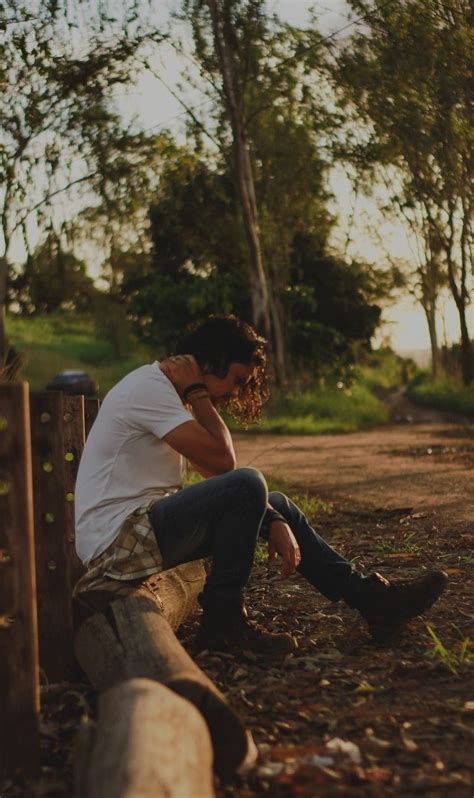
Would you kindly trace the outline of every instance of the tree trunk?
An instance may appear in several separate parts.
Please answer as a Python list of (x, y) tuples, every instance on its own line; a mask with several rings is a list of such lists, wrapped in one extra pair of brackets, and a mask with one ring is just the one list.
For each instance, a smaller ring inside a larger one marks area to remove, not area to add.
[(2, 371), (6, 362), (7, 350), (6, 325), (6, 291), (7, 263), (6, 258), (0, 258), (0, 379), (2, 379)]
[(461, 336), (461, 366), (463, 382), (466, 386), (474, 382), (474, 359), (472, 343), (470, 339), (466, 318), (466, 310), (463, 305), (462, 308), (458, 308), (460, 320)]
[(450, 210), (448, 230), (448, 234), (445, 245), (448, 270), (448, 279), (451, 292), (456, 305), (460, 321), (461, 341), (461, 363), (462, 377), (464, 385), (470, 385), (474, 380), (474, 366), (472, 348), (466, 318), (466, 308), (468, 300), (468, 293), (466, 285), (466, 261), (464, 255), (464, 247), (462, 247), (462, 265), (460, 271), (460, 285), (458, 286), (456, 279), (456, 270), (453, 255), (455, 236), (454, 206), (451, 206)]
[(96, 690), (101, 691), (129, 679), (140, 677), (158, 681), (195, 705), (206, 721), (214, 747), (215, 767), (220, 776), (226, 778), (236, 770), (250, 763), (256, 757), (256, 750), (239, 717), (227, 703), (222, 694), (193, 661), (178, 641), (173, 630), (177, 628), (196, 606), (196, 599), (204, 580), (204, 571), (201, 563), (190, 563), (154, 577), (138, 590), (131, 590), (127, 597), (114, 600), (83, 622), (76, 633), (75, 642), (76, 658)]
[(242, 113), (243, 100), (239, 92), (232, 61), (232, 56), (226, 36), (217, 0), (206, 0), (211, 15), (216, 52), (219, 60), (228, 114), (232, 132), (237, 183), (250, 257), (250, 273), (249, 277), (253, 324), (271, 343), (276, 355), (274, 365), (275, 374), (279, 383), (283, 383), (285, 379), (285, 365), (284, 350), (280, 349), (272, 332), (268, 278), (263, 261), (254, 178), (249, 145)]
[(275, 372), (277, 384), (281, 387), (285, 384), (290, 369), (286, 356), (286, 344), (284, 328), (283, 310), (281, 302), (279, 298), (274, 290), (270, 290), (270, 305), (273, 327), (273, 333), (275, 360), (276, 364)]
[(423, 305), (428, 327), (430, 341), (431, 355), (431, 375), (433, 380), (437, 378), (439, 371), (439, 349), (437, 337), (436, 320), (436, 307)]
[(474, 380), (474, 359), (472, 350), (472, 346), (467, 325), (466, 314), (466, 303), (464, 285), (460, 290), (457, 285), (454, 273), (454, 266), (450, 257), (448, 255), (448, 276), (451, 292), (456, 305), (460, 321), (461, 343), (461, 366), (463, 385), (470, 385)]
[(162, 685), (146, 679), (131, 679), (104, 692), (99, 701), (99, 717), (97, 725), (89, 723), (81, 730), (76, 755), (75, 798), (181, 798), (194, 795), (200, 798), (210, 798), (214, 796), (212, 773), (212, 745), (206, 725), (200, 713), (186, 701)]

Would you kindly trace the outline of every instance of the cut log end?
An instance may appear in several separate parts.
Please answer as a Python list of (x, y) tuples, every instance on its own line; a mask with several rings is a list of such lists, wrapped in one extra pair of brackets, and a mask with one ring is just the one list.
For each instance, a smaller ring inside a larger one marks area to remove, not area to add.
[(206, 725), (200, 713), (189, 703), (161, 684), (145, 679), (132, 679), (105, 691), (99, 700), (99, 720), (95, 729), (86, 729), (81, 745), (82, 754), (76, 757), (76, 771), (83, 767), (85, 754), (89, 761), (86, 772), (76, 772), (76, 798), (182, 798), (186, 796), (214, 797), (212, 773), (212, 745)]
[[(95, 689), (100, 692), (130, 679), (141, 678), (150, 679), (164, 685), (195, 706), (207, 724), (214, 750), (214, 769), (224, 781), (252, 758), (254, 750), (241, 720), (218, 689), (189, 656), (176, 638), (173, 630), (183, 618), (183, 607), (187, 607), (188, 615), (196, 605), (197, 594), (201, 591), (204, 576), (184, 581), (176, 568), (161, 575), (160, 594), (156, 593), (157, 585), (152, 589), (131, 592), (129, 596), (111, 602), (104, 612), (97, 612), (82, 623), (76, 634), (75, 649), (77, 660)], [(199, 575), (194, 567), (194, 577)]]

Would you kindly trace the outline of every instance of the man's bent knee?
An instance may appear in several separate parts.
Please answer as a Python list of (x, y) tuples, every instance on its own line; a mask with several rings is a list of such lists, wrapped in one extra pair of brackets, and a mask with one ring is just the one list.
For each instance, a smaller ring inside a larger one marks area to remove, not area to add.
[(284, 494), (278, 491), (272, 491), (269, 495), (268, 500), (272, 507), (283, 515), (285, 516), (289, 509), (289, 502), (288, 497)]
[(236, 468), (232, 473), (232, 479), (234, 484), (238, 484), (243, 491), (254, 496), (266, 506), (268, 499), (268, 490), (266, 480), (261, 472), (251, 467)]

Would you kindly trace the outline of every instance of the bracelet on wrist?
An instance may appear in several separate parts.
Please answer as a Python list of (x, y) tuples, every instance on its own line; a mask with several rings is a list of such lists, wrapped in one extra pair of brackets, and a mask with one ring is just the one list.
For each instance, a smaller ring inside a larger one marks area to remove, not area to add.
[(194, 391), (201, 390), (208, 392), (207, 385), (203, 382), (196, 382), (189, 385), (183, 390), (182, 397), (185, 402), (188, 400), (189, 394), (193, 393)]
[(271, 526), (273, 522), (278, 521), (282, 521), (285, 523), (287, 523), (286, 519), (276, 510), (272, 508), (268, 508), (265, 513), (262, 522), (260, 530), (260, 535), (264, 540), (268, 540), (269, 535)]
[(204, 391), (198, 392), (197, 390), (193, 392), (192, 392), (190, 396), (187, 398), (186, 403), (191, 404), (194, 402), (203, 398), (209, 399), (210, 397), (209, 393)]

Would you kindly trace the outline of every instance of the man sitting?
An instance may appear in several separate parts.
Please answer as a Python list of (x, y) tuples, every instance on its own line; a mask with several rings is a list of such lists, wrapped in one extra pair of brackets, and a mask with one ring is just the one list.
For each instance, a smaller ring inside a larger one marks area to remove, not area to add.
[[(246, 422), (255, 421), (268, 397), (266, 343), (249, 325), (232, 316), (210, 318), (184, 336), (175, 355), (132, 371), (106, 395), (83, 451), (76, 486), (76, 548), (88, 570), (75, 587), (76, 597), (90, 590), (119, 590), (123, 585), (192, 560), (211, 556), (212, 566), (200, 598), (203, 611), (196, 647), (223, 650), (235, 647), (279, 656), (295, 647), (290, 635), (268, 631), (247, 619), (244, 596), (259, 536), (267, 540), (270, 558), (280, 555), (283, 578), (297, 571), (331, 601), (342, 600), (362, 614), (375, 641), (389, 640), (407, 621), (430, 607), (446, 587), (446, 575), (441, 571), (430, 572), (417, 579), (392, 584), (379, 574), (364, 575), (332, 548), (315, 531), (299, 508), (281, 492), (269, 492), (263, 475), (254, 468), (237, 468), (232, 438), (218, 407)], [(205, 480), (181, 489), (183, 459), (187, 459)]]

